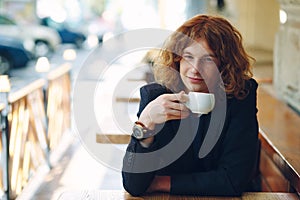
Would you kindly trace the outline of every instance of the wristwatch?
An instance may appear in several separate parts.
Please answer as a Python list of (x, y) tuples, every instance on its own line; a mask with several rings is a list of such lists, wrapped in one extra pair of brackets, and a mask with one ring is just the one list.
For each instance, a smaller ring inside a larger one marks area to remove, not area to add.
[(132, 136), (139, 140), (142, 140), (150, 137), (154, 135), (155, 132), (154, 131), (149, 129), (142, 123), (138, 121), (137, 120), (134, 124), (132, 131)]

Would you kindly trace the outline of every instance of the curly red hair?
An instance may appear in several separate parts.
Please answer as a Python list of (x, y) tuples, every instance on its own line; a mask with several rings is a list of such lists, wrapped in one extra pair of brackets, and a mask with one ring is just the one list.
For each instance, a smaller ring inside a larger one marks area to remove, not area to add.
[(194, 41), (201, 39), (204, 39), (215, 54), (219, 64), (218, 68), (224, 85), (224, 90), (228, 96), (234, 96), (239, 99), (244, 98), (248, 92), (245, 86), (245, 82), (253, 76), (251, 69), (250, 60), (255, 61), (255, 59), (248, 55), (244, 49), (240, 32), (225, 19), (217, 16), (201, 15), (197, 15), (187, 21), (176, 30), (165, 42), (154, 62), (154, 74), (157, 82), (159, 82), (174, 91), (178, 91), (182, 89), (180, 86), (181, 80), (179, 76), (179, 64), (183, 50), (187, 47)]

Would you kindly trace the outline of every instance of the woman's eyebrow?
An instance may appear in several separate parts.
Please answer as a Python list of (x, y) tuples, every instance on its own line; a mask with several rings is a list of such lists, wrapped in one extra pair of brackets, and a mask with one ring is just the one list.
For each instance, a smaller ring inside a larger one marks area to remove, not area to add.
[[(201, 56), (202, 57), (211, 57), (216, 58), (216, 55), (212, 53), (208, 53)], [(194, 55), (195, 54), (189, 51), (191, 50), (184, 49), (182, 54), (190, 55)]]
[(192, 55), (193, 54), (189, 51), (185, 50), (184, 49), (183, 54), (188, 54)]
[(216, 58), (217, 57), (213, 54), (207, 54), (202, 56), (203, 57), (212, 57)]
[[(202, 58), (205, 57), (211, 57), (216, 58), (215, 54), (209, 53), (207, 54), (205, 54), (201, 56)], [(194, 55), (194, 54), (188, 51), (183, 51), (183, 54), (188, 55)]]

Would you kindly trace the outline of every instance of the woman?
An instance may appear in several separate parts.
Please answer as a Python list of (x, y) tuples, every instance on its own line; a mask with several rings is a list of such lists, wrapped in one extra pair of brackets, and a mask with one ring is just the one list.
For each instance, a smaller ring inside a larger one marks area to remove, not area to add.
[[(257, 83), (252, 77), (250, 65), (251, 57), (247, 55), (242, 44), (241, 34), (226, 20), (220, 17), (204, 15), (197, 15), (187, 21), (172, 34), (165, 43), (158, 57), (154, 62), (154, 73), (157, 83), (150, 83), (140, 89), (141, 99), (138, 115), (138, 121), (134, 124), (133, 133), (124, 158), (122, 174), (124, 187), (131, 195), (136, 196), (154, 192), (167, 192), (171, 194), (190, 195), (238, 196), (247, 191), (259, 190), (258, 160), (259, 148), (256, 97)], [(184, 105), (188, 100), (187, 93), (191, 92), (214, 93), (216, 101), (214, 109), (209, 114), (195, 115)]]

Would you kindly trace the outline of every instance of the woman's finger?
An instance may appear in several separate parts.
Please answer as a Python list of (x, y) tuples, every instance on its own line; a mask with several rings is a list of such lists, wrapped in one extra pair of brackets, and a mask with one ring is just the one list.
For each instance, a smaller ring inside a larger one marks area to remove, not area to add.
[(165, 113), (165, 117), (167, 120), (176, 119), (182, 119), (188, 117), (190, 115), (190, 111), (188, 110), (181, 111), (181, 110), (168, 109), (168, 111), (167, 109)]

